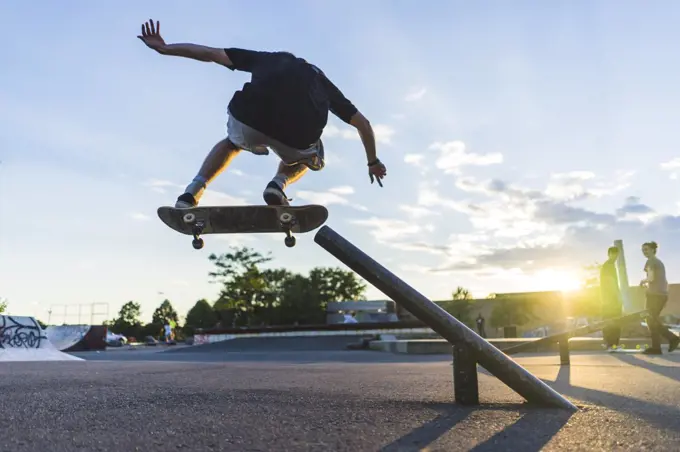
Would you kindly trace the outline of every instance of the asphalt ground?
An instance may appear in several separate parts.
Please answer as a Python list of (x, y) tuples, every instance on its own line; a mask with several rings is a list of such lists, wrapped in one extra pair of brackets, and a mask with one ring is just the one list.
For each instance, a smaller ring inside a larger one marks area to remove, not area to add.
[(557, 354), (518, 355), (513, 358), (582, 408), (576, 413), (529, 406), (511, 390), (480, 368), (479, 380), (481, 407), (460, 407), (453, 402), (452, 369), (448, 356), (415, 356), (366, 351), (332, 350), (298, 350), (234, 351), (233, 345), (206, 349), (199, 347), (150, 347), (134, 350), (74, 353), (86, 361), (0, 364), (0, 451), (264, 451), (592, 451), (680, 451), (680, 352), (657, 357), (595, 353), (572, 353), (572, 366), (560, 368)]

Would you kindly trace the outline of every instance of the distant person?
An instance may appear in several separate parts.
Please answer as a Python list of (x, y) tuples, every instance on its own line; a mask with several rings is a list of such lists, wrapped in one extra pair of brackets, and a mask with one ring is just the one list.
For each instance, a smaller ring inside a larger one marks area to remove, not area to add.
[(385, 165), (378, 159), (374, 133), (370, 123), (318, 67), (288, 52), (271, 52), (232, 48), (217, 48), (189, 43), (167, 44), (161, 36), (159, 23), (151, 20), (142, 25), (142, 33), (137, 37), (147, 46), (162, 55), (177, 56), (205, 62), (216, 63), (228, 69), (251, 73), (251, 80), (235, 93), (228, 106), (227, 136), (215, 145), (205, 159), (197, 174), (176, 202), (175, 207), (184, 208), (196, 206), (207, 187), (230, 163), (235, 156), (244, 150), (256, 155), (268, 155), (270, 149), (281, 159), (278, 170), (263, 192), (264, 201), (269, 205), (288, 205), (289, 201), (284, 192), (287, 185), (296, 181), (310, 169), (317, 172), (325, 167), (324, 147), (320, 137), (327, 124), (329, 112), (356, 128), (366, 152), (368, 174), (372, 184), (376, 178), (379, 184), (386, 175)]
[[(623, 312), (622, 300), (619, 285), (618, 276), (615, 264), (619, 254), (619, 249), (614, 246), (608, 249), (608, 258), (602, 266), (600, 270), (601, 313), (604, 320), (616, 318), (621, 316)], [(619, 323), (602, 329), (604, 343), (608, 351), (614, 351), (620, 346), (621, 327)]]
[(642, 253), (647, 259), (644, 267), (647, 277), (641, 281), (640, 286), (646, 287), (646, 308), (649, 312), (649, 316), (647, 322), (651, 338), (652, 346), (643, 352), (644, 354), (658, 355), (662, 354), (661, 347), (661, 335), (668, 340), (669, 346), (668, 352), (674, 351), (680, 343), (680, 338), (671, 332), (661, 321), (659, 317), (668, 300), (668, 283), (666, 277), (665, 267), (662, 261), (656, 257), (658, 246), (655, 242), (647, 242), (642, 245)]
[(479, 335), (483, 338), (486, 338), (485, 325), (485, 318), (481, 315), (483, 314), (479, 313), (477, 318), (476, 319), (476, 324)]
[(344, 314), (344, 322), (342, 323), (358, 323), (353, 313), (349, 312)]
[(170, 342), (170, 341), (172, 337), (172, 328), (169, 321), (166, 321), (164, 327), (164, 338), (166, 343)]

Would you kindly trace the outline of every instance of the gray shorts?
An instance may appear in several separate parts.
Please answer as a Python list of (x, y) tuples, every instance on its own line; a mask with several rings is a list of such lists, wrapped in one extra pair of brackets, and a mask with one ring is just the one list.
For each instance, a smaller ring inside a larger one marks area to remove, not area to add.
[(323, 144), (321, 139), (313, 146), (305, 150), (301, 150), (293, 148), (254, 129), (238, 120), (229, 113), (227, 125), (227, 130), (228, 138), (233, 144), (242, 149), (253, 153), (257, 155), (268, 155), (270, 149), (277, 154), (283, 163), (290, 166), (300, 163), (305, 165), (314, 171), (320, 171), (325, 165)]

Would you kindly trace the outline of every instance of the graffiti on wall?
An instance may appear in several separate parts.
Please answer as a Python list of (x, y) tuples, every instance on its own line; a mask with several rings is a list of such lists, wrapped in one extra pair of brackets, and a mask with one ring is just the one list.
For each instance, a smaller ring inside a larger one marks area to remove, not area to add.
[(41, 345), (48, 340), (39, 323), (33, 317), (22, 317), (0, 316), (0, 349), (9, 348), (41, 348)]

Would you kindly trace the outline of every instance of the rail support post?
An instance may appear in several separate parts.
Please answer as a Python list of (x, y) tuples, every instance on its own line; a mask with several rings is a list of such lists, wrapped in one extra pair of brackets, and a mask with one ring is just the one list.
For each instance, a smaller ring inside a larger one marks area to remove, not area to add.
[(459, 341), (453, 344), (452, 353), (453, 351), (453, 372), (454, 394), (456, 403), (469, 406), (474, 405), (479, 405), (479, 392), (476, 354), (473, 349), (463, 342)]
[(564, 337), (558, 341), (560, 358), (560, 364), (566, 366), (570, 365), (570, 353), (569, 336)]

